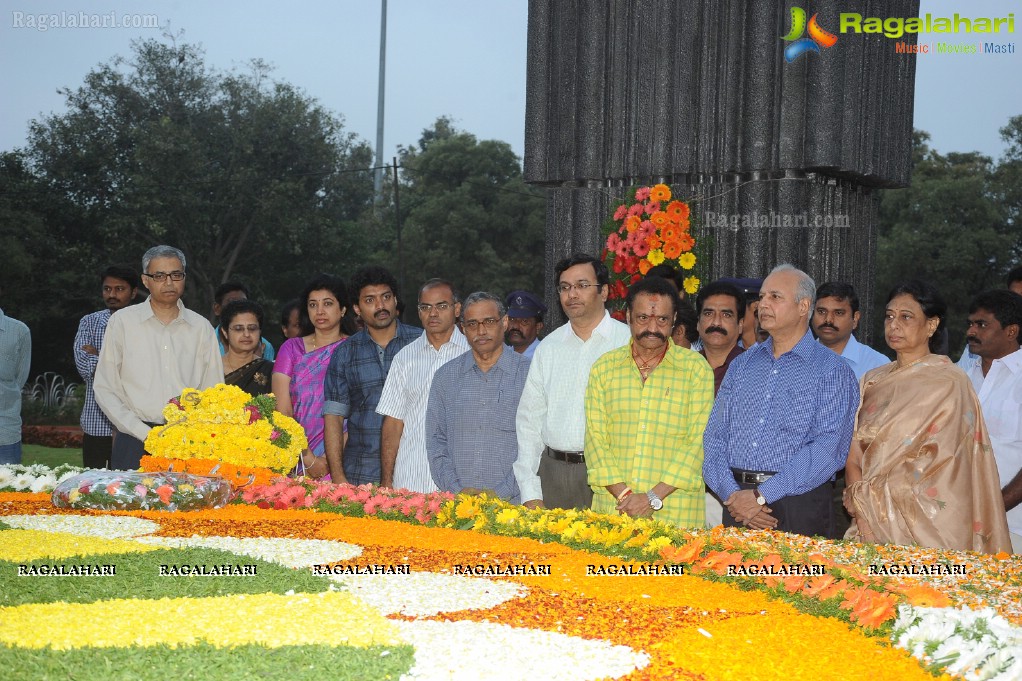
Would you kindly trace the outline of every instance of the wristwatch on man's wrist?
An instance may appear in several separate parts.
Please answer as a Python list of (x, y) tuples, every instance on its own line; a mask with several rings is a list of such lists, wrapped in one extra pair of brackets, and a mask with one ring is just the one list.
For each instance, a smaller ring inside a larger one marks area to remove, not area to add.
[(757, 504), (761, 506), (766, 505), (766, 499), (762, 494), (757, 487), (752, 489), (755, 495)]
[(650, 506), (653, 511), (660, 511), (663, 507), (663, 500), (658, 496), (651, 490), (647, 492), (647, 497), (649, 501)]

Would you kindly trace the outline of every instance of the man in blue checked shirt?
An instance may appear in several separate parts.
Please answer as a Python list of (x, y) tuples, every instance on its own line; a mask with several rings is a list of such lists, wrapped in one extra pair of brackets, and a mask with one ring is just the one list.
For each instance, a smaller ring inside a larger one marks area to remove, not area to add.
[(834, 473), (843, 468), (848, 455), (859, 398), (858, 384), (851, 368), (841, 357), (814, 340), (809, 330), (816, 288), (811, 276), (789, 265), (780, 265), (769, 274), (760, 291), (759, 321), (771, 337), (735, 358), (726, 374), (704, 434), (704, 480), (724, 502), (723, 524), (837, 538), (832, 499)]
[(100, 276), (102, 298), (106, 308), (82, 317), (72, 346), (76, 367), (86, 386), (86, 392), (80, 422), (83, 432), (83, 462), (85, 467), (101, 469), (109, 466), (112, 443), (112, 424), (96, 403), (93, 384), (106, 327), (112, 313), (130, 305), (135, 299), (141, 279), (133, 268), (121, 266), (110, 266)]

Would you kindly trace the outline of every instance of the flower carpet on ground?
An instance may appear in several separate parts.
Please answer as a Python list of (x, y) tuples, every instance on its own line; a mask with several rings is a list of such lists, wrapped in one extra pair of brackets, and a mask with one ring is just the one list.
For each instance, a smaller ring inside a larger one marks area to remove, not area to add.
[[(74, 670), (73, 678), (150, 678), (121, 672), (141, 660), (158, 660), (160, 679), (209, 665), (226, 679), (288, 674), (290, 678), (331, 678), (800, 679), (933, 679), (926, 666), (981, 678), (1018, 678), (1019, 561), (1015, 558), (826, 542), (768, 532), (678, 530), (657, 523), (575, 512), (531, 511), (486, 498), (434, 496), (304, 482), (281, 482), (246, 489), (241, 503), (194, 512), (56, 510), (46, 494), (0, 492), (0, 662), (30, 678), (54, 669)], [(870, 566), (947, 565), (928, 575), (870, 574)], [(762, 576), (762, 566), (823, 565), (820, 575)], [(69, 569), (116, 565), (116, 575), (42, 575), (55, 566)], [(953, 565), (965, 565), (964, 574), (951, 574)]]

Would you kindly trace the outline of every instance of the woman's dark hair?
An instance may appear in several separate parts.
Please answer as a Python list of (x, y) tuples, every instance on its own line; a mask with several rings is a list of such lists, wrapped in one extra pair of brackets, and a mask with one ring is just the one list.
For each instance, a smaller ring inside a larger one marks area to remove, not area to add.
[(685, 337), (690, 344), (694, 344), (699, 338), (699, 332), (697, 328), (698, 320), (697, 314), (691, 303), (686, 299), (680, 299), (678, 304), (675, 325), (672, 334), (679, 326), (683, 326), (685, 330)]
[(312, 334), (313, 326), (308, 314), (308, 300), (311, 293), (320, 290), (329, 290), (337, 300), (339, 305), (344, 308), (350, 308), (347, 289), (342, 279), (333, 275), (321, 273), (307, 283), (300, 296), (299, 301), (300, 326), (303, 332), (308, 328)]
[(303, 301), (297, 298), (295, 298), (283, 304), (285, 305), (281, 308), (280, 327), (287, 327), (290, 322), (290, 316), (293, 311), (298, 311), (299, 329), (299, 336), (305, 336), (310, 335), (315, 330), (310, 324), (306, 324), (307, 320), (307, 314), (304, 318), (302, 313)]
[(230, 302), (222, 308), (220, 318), (220, 332), (225, 344), (227, 341), (227, 331), (234, 318), (241, 314), (250, 313), (256, 317), (261, 331), (264, 324), (264, 312), (262, 306), (255, 301), (247, 299), (241, 299)]
[(929, 283), (919, 280), (908, 280), (897, 285), (891, 290), (887, 297), (888, 304), (896, 297), (903, 294), (911, 296), (920, 306), (928, 319), (937, 318), (940, 322), (935, 332), (929, 339), (929, 348), (931, 352), (939, 354), (946, 329), (947, 305), (937, 289)]

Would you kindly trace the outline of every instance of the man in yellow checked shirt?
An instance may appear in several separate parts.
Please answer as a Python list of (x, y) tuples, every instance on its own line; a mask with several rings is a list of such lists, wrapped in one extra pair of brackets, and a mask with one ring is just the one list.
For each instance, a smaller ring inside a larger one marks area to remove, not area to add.
[(605, 513), (621, 512), (633, 517), (652, 517), (679, 526), (703, 526), (705, 519), (702, 437), (714, 400), (713, 372), (699, 353), (676, 346), (670, 338), (679, 301), (676, 290), (664, 279), (654, 277), (641, 280), (630, 288), (626, 300), (632, 342), (603, 355), (592, 367), (585, 398), (586, 424), (585, 446), (590, 486), (594, 488), (593, 511)]

